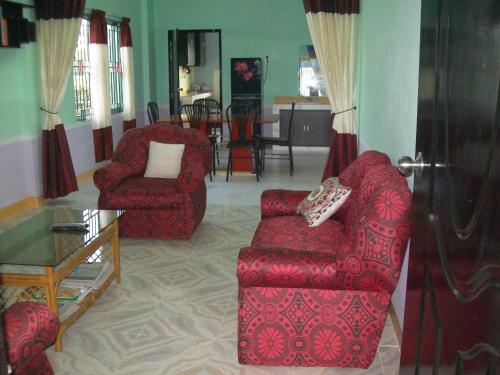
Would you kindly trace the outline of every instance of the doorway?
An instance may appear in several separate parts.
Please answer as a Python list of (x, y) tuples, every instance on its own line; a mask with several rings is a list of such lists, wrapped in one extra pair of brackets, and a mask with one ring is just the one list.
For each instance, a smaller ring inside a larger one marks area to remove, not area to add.
[(169, 56), (169, 92), (170, 114), (175, 116), (182, 104), (192, 104), (196, 99), (212, 98), (222, 104), (222, 42), (220, 29), (197, 29), (181, 30), (168, 30)]

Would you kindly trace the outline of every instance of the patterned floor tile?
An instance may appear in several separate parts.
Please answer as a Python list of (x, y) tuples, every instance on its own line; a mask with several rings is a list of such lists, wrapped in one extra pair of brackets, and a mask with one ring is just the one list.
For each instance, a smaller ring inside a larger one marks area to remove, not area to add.
[(54, 348), (49, 348), (46, 352), (56, 375), (109, 375), (116, 368), (125, 357), (125, 354), (137, 337), (139, 335), (117, 333), (105, 331), (81, 330), (81, 331), (70, 329), (63, 337), (63, 352), (55, 352)]
[(399, 348), (395, 347), (379, 347), (379, 351), (380, 359), (384, 375), (395, 375), (399, 374), (399, 366), (401, 353)]
[(111, 298), (134, 301), (159, 302), (165, 295), (178, 274), (176, 273), (155, 273), (157, 274), (144, 275), (124, 274), (122, 275), (120, 284), (113, 283), (106, 291), (107, 297)]
[(379, 346), (399, 347), (398, 341), (396, 335), (392, 321), (390, 316), (388, 313), (386, 320), (384, 327), (384, 328), (380, 341)]
[(236, 284), (235, 281), (223, 279), (210, 279), (209, 281), (205, 280), (206, 281), (201, 280), (198, 284), (187, 287), (178, 287), (175, 282), (169, 290), (164, 299), (163, 302), (170, 302), (190, 304), (213, 304), (226, 306), (230, 297), (232, 296), (236, 288)]
[(141, 335), (179, 337), (192, 338), (205, 338), (214, 339), (217, 335), (220, 329), (221, 323), (224, 317), (224, 306), (216, 305), (204, 305), (200, 304), (194, 305), (189, 304), (167, 303), (161, 303), (152, 314), (146, 324)]
[(145, 325), (151, 314), (158, 304), (155, 302), (139, 302), (113, 298), (113, 296), (106, 296), (106, 292), (95, 303), (76, 323), (71, 330), (93, 330), (97, 332), (104, 330), (114, 332), (134, 334), (139, 334)]
[(113, 375), (135, 375), (139, 374), (156, 375), (173, 375), (190, 374), (197, 375), (206, 374), (204, 367), (209, 357), (213, 341), (200, 339), (175, 338), (160, 336), (141, 335), (134, 343), (119, 366), (113, 373)]

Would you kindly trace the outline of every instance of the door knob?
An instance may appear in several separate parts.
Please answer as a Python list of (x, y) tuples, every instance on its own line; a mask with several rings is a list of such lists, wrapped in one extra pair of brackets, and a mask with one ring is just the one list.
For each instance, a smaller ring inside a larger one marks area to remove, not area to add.
[(424, 163), (422, 153), (418, 152), (416, 157), (414, 161), (410, 156), (405, 156), (401, 157), (398, 161), (398, 169), (401, 174), (406, 177), (410, 177), (414, 172), (416, 177), (420, 177), (423, 173), (423, 169), (430, 166), (430, 164)]

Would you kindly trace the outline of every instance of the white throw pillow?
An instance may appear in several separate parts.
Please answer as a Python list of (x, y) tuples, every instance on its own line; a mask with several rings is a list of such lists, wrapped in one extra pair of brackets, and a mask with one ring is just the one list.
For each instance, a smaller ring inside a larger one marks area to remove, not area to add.
[(317, 226), (324, 222), (336, 212), (348, 198), (351, 192), (351, 188), (341, 185), (337, 177), (331, 177), (322, 182), (322, 184), (315, 188), (297, 207), (297, 212), (303, 215), (306, 219), (311, 227)]
[(144, 177), (157, 178), (177, 178), (180, 173), (183, 154), (185, 148), (185, 144), (167, 144), (150, 141), (148, 162)]

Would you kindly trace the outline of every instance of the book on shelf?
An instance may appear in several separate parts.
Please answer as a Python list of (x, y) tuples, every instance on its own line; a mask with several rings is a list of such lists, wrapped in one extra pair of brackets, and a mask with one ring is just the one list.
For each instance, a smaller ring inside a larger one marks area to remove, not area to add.
[(93, 291), (93, 288), (89, 287), (66, 287), (62, 286), (64, 287), (59, 288), (58, 299), (60, 301), (74, 302), (78, 303), (84, 299), (89, 293)]
[(61, 283), (62, 287), (76, 288), (89, 287), (95, 289), (99, 289), (114, 271), (114, 266), (110, 263), (84, 263), (79, 266), (66, 278)]

